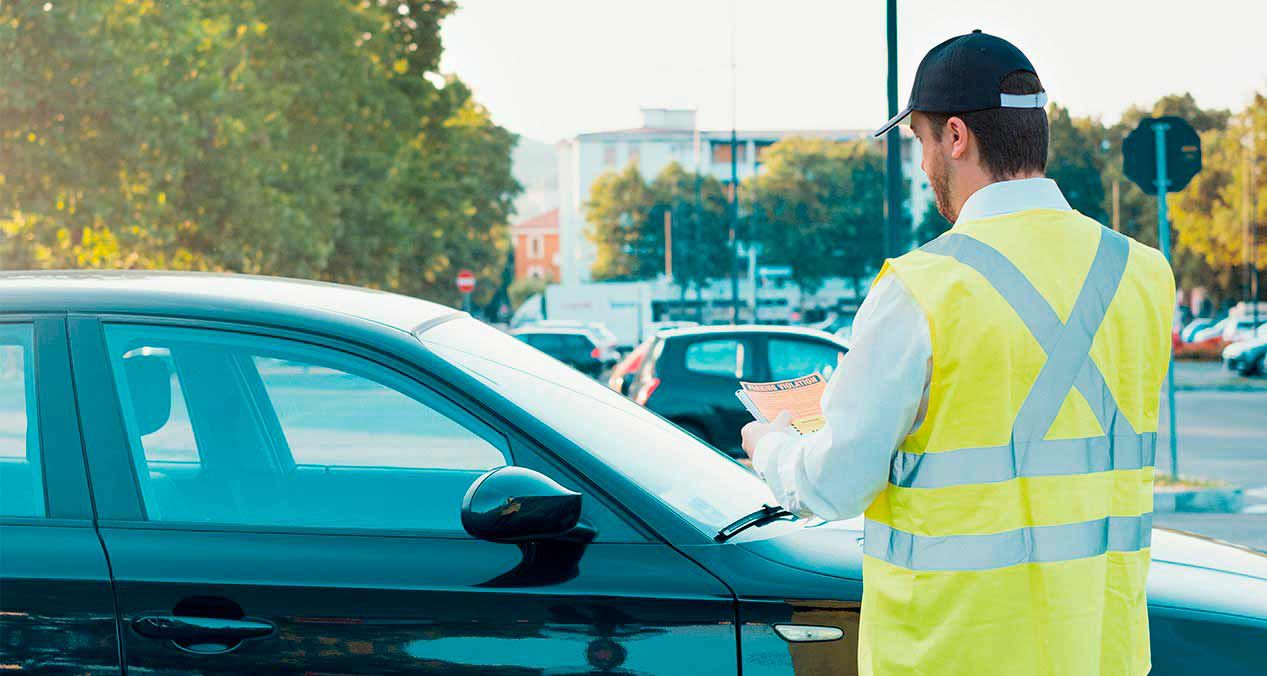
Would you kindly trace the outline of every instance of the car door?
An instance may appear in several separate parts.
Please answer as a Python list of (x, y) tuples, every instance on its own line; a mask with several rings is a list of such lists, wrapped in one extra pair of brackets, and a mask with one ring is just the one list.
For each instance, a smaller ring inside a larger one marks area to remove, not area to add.
[[(102, 466), (123, 467), (135, 477), (99, 499), (101, 534), (113, 566), (127, 664), (132, 669), (200, 673), (352, 673), (515, 674), (654, 673), (736, 674), (732, 597), (723, 585), (670, 547), (655, 540), (508, 429), (406, 364), (313, 336), (265, 335), (234, 327), (208, 328), (74, 318), (75, 375), (86, 420), (100, 433), (88, 440), (90, 455)], [(461, 497), (482, 471), (508, 464), (527, 465), (585, 493), (583, 516), (600, 534), (570, 566), (533, 557), (530, 549), (472, 539), (458, 522)]]
[(665, 399), (672, 399), (662, 403), (675, 414), (663, 413), (666, 417), (701, 427), (708, 435), (708, 441), (720, 450), (733, 451), (739, 448), (739, 431), (751, 418), (735, 395), (740, 381), (754, 379), (753, 343), (750, 334), (730, 334), (726, 335), (684, 338), (674, 349), (674, 354), (663, 357), (657, 368), (662, 364), (676, 371), (670, 376), (662, 376)]
[(71, 380), (64, 319), (60, 316), (0, 316), (0, 669), (32, 673), (118, 673), (121, 667), (108, 563), (95, 530)]

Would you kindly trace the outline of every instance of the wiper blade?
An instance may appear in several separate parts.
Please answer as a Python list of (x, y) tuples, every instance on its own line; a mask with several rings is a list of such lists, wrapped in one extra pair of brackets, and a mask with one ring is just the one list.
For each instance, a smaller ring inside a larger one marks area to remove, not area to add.
[(724, 527), (714, 536), (714, 540), (719, 543), (724, 542), (741, 532), (751, 527), (763, 525), (772, 521), (790, 516), (795, 517), (794, 513), (780, 506), (763, 504), (762, 508), (738, 519)]

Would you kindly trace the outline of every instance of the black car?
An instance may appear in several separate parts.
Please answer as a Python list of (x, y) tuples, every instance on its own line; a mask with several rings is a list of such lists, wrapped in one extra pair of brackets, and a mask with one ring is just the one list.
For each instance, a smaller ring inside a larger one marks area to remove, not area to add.
[(818, 371), (828, 377), (849, 348), (846, 342), (825, 332), (802, 328), (774, 326), (716, 326), (679, 329), (662, 332), (655, 337), (635, 381), (628, 389), (635, 401), (675, 423), (716, 448), (739, 455), (740, 428), (752, 419), (735, 394), (741, 381), (763, 382), (790, 379)]
[[(779, 514), (765, 485), (749, 471), (624, 397), (497, 330), (449, 308), (387, 293), (277, 279), (180, 274), (63, 273), (0, 276), (0, 668), (31, 673), (347, 674), (780, 676), (854, 673), (862, 580), (861, 522), (825, 523)], [(1149, 585), (1154, 674), (1256, 674), (1267, 637), (1267, 556), (1159, 529), (1154, 531)]]
[(596, 378), (618, 361), (619, 355), (613, 348), (601, 345), (589, 330), (578, 328), (523, 328), (510, 332), (514, 337), (592, 377)]

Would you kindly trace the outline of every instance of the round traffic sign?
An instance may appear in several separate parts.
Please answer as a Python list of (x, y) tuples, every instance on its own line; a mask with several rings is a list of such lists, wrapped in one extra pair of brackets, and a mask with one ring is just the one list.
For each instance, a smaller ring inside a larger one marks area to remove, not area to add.
[(474, 274), (469, 270), (464, 269), (459, 271), (456, 280), (457, 289), (463, 293), (470, 293), (474, 289), (476, 281)]

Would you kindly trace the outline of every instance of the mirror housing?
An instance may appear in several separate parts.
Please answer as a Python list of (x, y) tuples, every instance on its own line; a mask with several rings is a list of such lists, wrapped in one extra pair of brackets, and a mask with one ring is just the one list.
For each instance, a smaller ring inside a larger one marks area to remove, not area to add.
[(577, 530), (580, 523), (582, 497), (580, 493), (567, 489), (543, 474), (524, 467), (504, 466), (486, 472), (473, 483), (464, 496), (461, 508), (461, 522), (467, 533), (482, 540), (501, 543), (522, 543), (565, 538)]

